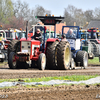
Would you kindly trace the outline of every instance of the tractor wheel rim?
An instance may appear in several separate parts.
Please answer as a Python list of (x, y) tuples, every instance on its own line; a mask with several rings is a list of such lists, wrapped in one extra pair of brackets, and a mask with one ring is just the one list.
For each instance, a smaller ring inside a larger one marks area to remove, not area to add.
[(74, 60), (72, 59), (71, 65), (72, 69), (75, 67)]
[(64, 56), (65, 60), (65, 64), (67, 68), (68, 66), (67, 65), (69, 64), (70, 60), (70, 49), (67, 47), (65, 51), (65, 58)]
[(86, 56), (83, 58), (85, 59), (84, 62), (84, 67), (87, 67), (88, 63), (88, 57)]
[(45, 68), (46, 61), (44, 60), (46, 60), (44, 55), (42, 58), (42, 63), (41, 61), (42, 66), (42, 70), (46, 69)]
[(14, 55), (13, 58), (13, 66), (16, 66), (16, 59)]

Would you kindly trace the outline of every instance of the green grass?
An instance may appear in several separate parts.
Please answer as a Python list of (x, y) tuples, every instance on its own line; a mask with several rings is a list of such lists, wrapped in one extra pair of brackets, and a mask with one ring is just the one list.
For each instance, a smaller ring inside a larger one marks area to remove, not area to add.
[(90, 59), (88, 60), (88, 64), (98, 64), (99, 65), (100, 64), (99, 59), (99, 57), (95, 57), (94, 59)]
[[(68, 76), (54, 77), (49, 77), (35, 78), (20, 78), (21, 81), (22, 80), (25, 82), (37, 82), (44, 81), (57, 80), (57, 79), (62, 80), (68, 80), (75, 81), (88, 80), (88, 79), (97, 77), (99, 75), (87, 75), (89, 76), (85, 75), (79, 75), (75, 76), (77, 75), (71, 75), (73, 76)], [(37, 85), (39, 86), (35, 85), (25, 85), (27, 86), (23, 86), (27, 88), (32, 88), (45, 87), (51, 87), (51, 84), (50, 86), (46, 85)], [(0, 84), (2, 82), (6, 82), (4, 81), (9, 82), (14, 82), (19, 80), (19, 79), (0, 79)], [(19, 87), (17, 86), (13, 86), (11, 87), (6, 87), (0, 88), (1, 89), (15, 88)], [(60, 84), (58, 85), (52, 85), (54, 86), (67, 85), (68, 86), (73, 84)], [(86, 84), (82, 84), (80, 85), (84, 85)]]
[[(88, 79), (97, 77), (99, 75), (88, 75), (90, 76), (83, 75), (79, 75), (75, 76), (77, 75), (73, 75), (71, 76), (67, 76), (55, 77), (57, 76), (53, 77), (49, 77), (35, 78), (19, 78), (25, 82), (37, 82), (44, 81), (57, 80), (57, 79), (60, 80), (68, 80), (75, 81), (88, 80)], [(9, 82), (14, 82), (20, 80), (18, 79), (0, 79), (0, 84), (2, 82), (6, 82), (4, 81)]]

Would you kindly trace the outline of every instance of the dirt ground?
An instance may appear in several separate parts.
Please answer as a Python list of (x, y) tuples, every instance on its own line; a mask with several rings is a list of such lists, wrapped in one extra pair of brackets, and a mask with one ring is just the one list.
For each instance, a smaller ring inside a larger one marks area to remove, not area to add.
[[(1, 89), (0, 90), (0, 100), (99, 100), (100, 98), (100, 85), (92, 86), (94, 85), (74, 85), (68, 86), (62, 85), (64, 86), (59, 86), (41, 87), (36, 88), (38, 87), (33, 86), (33, 88), (27, 88), (23, 86), (19, 85), (18, 86), (17, 88)], [(96, 75), (94, 74), (100, 75), (100, 67), (98, 66), (89, 66), (89, 67), (85, 69), (77, 68), (74, 70), (49, 70), (41, 71), (37, 69), (22, 69), (12, 70), (7, 67), (9, 66), (1, 66), (0, 69), (0, 79), (20, 78), (28, 78), (41, 77), (45, 76), (46, 77), (53, 76), (57, 76), (74, 75)]]
[(100, 85), (93, 86), (91, 85), (83, 85), (85, 86), (78, 85), (74, 85), (68, 86), (62, 85), (64, 86), (57, 86), (45, 87), (41, 88), (43, 87), (39, 88), (41, 87), (37, 88), (26, 88), (22, 86), (19, 86), (19, 88), (13, 89), (6, 89), (0, 90), (0, 95), (3, 96), (3, 95), (6, 97), (0, 98), (0, 100), (95, 100), (100, 99)]

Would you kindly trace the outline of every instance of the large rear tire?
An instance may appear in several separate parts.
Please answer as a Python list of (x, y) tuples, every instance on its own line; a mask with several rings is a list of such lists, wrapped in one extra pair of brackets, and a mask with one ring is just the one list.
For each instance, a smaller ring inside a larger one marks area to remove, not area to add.
[(96, 58), (97, 56), (98, 58), (99, 52), (99, 48), (98, 44), (94, 43), (96, 42), (91, 42), (92, 46), (92, 52)]
[(57, 44), (60, 42), (56, 41), (52, 43), (48, 43), (47, 48), (46, 54), (47, 62), (47, 69), (56, 69), (57, 67), (57, 51), (56, 50)]
[(88, 67), (88, 53), (85, 51), (78, 51), (76, 55), (76, 66), (78, 66), (78, 62), (80, 66), (84, 66), (82, 67), (84, 68)]
[(69, 42), (65, 41), (61, 41), (57, 46), (57, 65), (58, 69), (63, 69), (61, 70), (65, 69), (63, 70), (68, 69), (69, 69), (70, 65), (71, 57), (71, 53), (70, 46)]
[(18, 40), (12, 40), (8, 46), (8, 65), (9, 63), (9, 56), (10, 52), (15, 52), (15, 53), (19, 51), (20, 51), (20, 41)]
[(9, 63), (9, 68), (12, 69), (16, 69), (17, 68), (17, 64), (15, 54), (16, 56), (15, 52), (10, 52), (8, 61)]

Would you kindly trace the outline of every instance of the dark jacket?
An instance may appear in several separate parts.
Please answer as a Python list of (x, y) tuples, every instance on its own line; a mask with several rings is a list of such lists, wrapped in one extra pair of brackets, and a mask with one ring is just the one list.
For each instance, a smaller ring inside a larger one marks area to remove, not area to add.
[[(42, 37), (41, 33), (37, 34), (36, 32), (35, 35), (30, 38), (37, 40), (39, 40), (42, 44)], [(38, 37), (38, 39), (35, 38)]]

